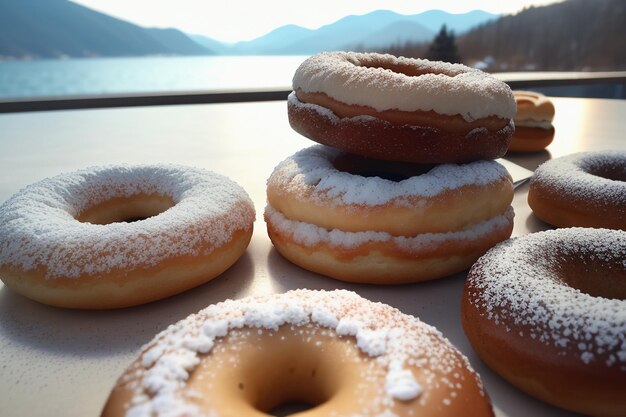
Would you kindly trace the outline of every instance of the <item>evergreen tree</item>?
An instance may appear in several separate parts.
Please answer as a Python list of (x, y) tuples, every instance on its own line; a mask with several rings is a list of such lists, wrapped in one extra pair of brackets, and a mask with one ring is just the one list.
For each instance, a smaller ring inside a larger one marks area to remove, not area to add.
[(444, 24), (430, 46), (426, 58), (430, 60), (441, 61), (453, 63), (460, 63), (461, 61), (455, 42), (455, 37), (452, 31), (448, 32), (445, 24)]

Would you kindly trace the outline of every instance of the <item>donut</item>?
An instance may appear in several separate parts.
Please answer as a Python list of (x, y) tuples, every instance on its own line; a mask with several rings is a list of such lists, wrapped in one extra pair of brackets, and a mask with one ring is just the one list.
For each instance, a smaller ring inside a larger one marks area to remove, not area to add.
[(514, 118), (515, 130), (512, 140), (509, 146), (509, 151), (524, 152), (530, 152), (539, 151), (546, 148), (553, 141), (555, 130), (552, 122), (555, 113), (555, 109), (551, 100), (542, 94), (535, 92), (518, 90), (514, 90), (513, 93), (517, 107), (516, 113)]
[(626, 150), (608, 150), (606, 151), (581, 152), (547, 161), (538, 167), (531, 178), (528, 195), (528, 202), (535, 215), (541, 220), (558, 227), (594, 227), (626, 230)]
[(479, 356), (495, 371), (518, 388), (544, 401), (569, 410), (596, 416), (626, 416), (626, 250), (626, 232), (619, 230), (584, 228), (565, 228), (531, 234), (501, 243), (481, 257), (469, 272), (462, 298), (462, 322), (466, 335)]
[(313, 145), (287, 158), (276, 167), (267, 182), (267, 205), (264, 215), (270, 239), (279, 253), (292, 262), (306, 269), (340, 280), (363, 283), (396, 284), (440, 278), (466, 269), (490, 247), (510, 236), (512, 230), (513, 212), (510, 206), (513, 196), (511, 178), (505, 168), (494, 161), (479, 161), (462, 165), (447, 164), (431, 166), (385, 162), (363, 158), (324, 145)]
[(296, 71), (293, 80), (293, 91), (288, 98), (288, 117), (293, 129), (313, 141), (371, 158), (419, 163), (456, 163), (498, 158), (506, 153), (514, 128), (515, 103), (510, 88), (503, 82), (481, 71), (461, 65), (372, 53), (332, 52), (314, 55), (303, 62)]
[(102, 417), (131, 416), (218, 416), (222, 417), (263, 416), (285, 403), (304, 402), (315, 407), (306, 411), (306, 416), (451, 416), (456, 415), (493, 416), (492, 409), (479, 377), (462, 354), (434, 328), (385, 304), (371, 302), (345, 290), (326, 291), (294, 290), (287, 293), (225, 301), (211, 306), (171, 326), (143, 348), (141, 353), (118, 380), (103, 409)]
[(89, 168), (45, 179), (21, 190), (0, 206), (0, 277), (7, 287), (31, 299), (54, 306), (85, 309), (117, 308), (141, 304), (176, 294), (211, 280), (231, 266), (244, 252), (251, 238), (255, 211), (251, 200), (242, 188), (224, 176), (202, 169), (172, 165), (113, 165)]

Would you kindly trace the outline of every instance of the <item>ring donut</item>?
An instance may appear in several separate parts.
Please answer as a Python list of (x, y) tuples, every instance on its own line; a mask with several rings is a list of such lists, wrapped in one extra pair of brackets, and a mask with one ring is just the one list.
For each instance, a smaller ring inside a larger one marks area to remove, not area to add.
[(462, 165), (423, 166), (368, 160), (330, 147), (317, 145), (304, 149), (280, 163), (268, 179), (267, 188), (268, 203), (265, 213), (268, 233), (276, 249), (289, 260), (306, 269), (340, 280), (365, 283), (395, 284), (440, 278), (466, 269), (490, 247), (511, 236), (513, 214), (510, 206), (513, 196), (512, 182), (507, 170), (495, 161), (480, 161)]
[(514, 90), (513, 93), (517, 107), (516, 114), (514, 119), (515, 129), (512, 140), (509, 146), (509, 151), (524, 152), (532, 152), (539, 151), (546, 148), (552, 141), (554, 137), (555, 130), (552, 124), (555, 112), (554, 106), (551, 100), (542, 94), (530, 91)]
[(515, 103), (510, 88), (504, 83), (481, 71), (458, 64), (453, 64), (370, 53), (333, 52), (314, 55), (303, 62), (296, 71), (293, 80), (293, 90), (288, 99), (288, 115), (291, 126), (299, 133), (317, 142), (370, 158), (421, 163), (455, 163), (498, 158), (506, 153), (514, 128)]
[(150, 342), (117, 382), (102, 412), (103, 417), (131, 416), (135, 417), (178, 416), (262, 417), (278, 406), (295, 401), (309, 403), (315, 407), (305, 413), (309, 416), (449, 416), (453, 415), (494, 416), (479, 378), (463, 355), (434, 328), (387, 305), (371, 302), (347, 291), (324, 291), (296, 290), (284, 294), (226, 301), (213, 305), (171, 326)]
[(594, 416), (626, 416), (626, 285), (626, 232), (618, 230), (583, 228), (566, 228), (531, 234), (499, 244), (485, 255), (471, 268), (464, 289), (462, 307), (462, 322), (466, 335), (481, 358), (500, 375), (525, 392), (562, 408)]
[(573, 154), (547, 161), (538, 167), (531, 179), (528, 196), (528, 203), (537, 217), (550, 224), (559, 227), (570, 227), (574, 226), (619, 229), (626, 230), (626, 151), (616, 150), (585, 152)]
[(137, 305), (169, 296), (207, 282), (227, 269), (242, 255), (250, 241), (255, 213), (251, 200), (242, 188), (226, 177), (201, 169), (170, 165), (150, 165), (128, 166), (121, 165), (90, 168), (49, 178), (26, 187), (0, 206), (0, 277), (6, 285), (22, 295), (49, 305), (86, 309), (116, 308)]

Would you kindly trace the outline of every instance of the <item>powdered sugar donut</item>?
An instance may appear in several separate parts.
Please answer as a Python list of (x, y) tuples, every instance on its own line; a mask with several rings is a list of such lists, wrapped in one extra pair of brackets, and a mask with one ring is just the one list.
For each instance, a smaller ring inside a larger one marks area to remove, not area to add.
[(583, 228), (566, 228), (531, 234), (499, 244), (480, 259), (470, 270), (463, 295), (462, 320), (465, 331), (474, 348), (486, 363), (510, 382), (530, 394), (560, 407), (594, 416), (626, 416), (626, 313), (626, 232), (618, 230)]
[(201, 169), (169, 165), (95, 167), (50, 178), (26, 187), (0, 206), (0, 277), (7, 286), (28, 297), (50, 305), (75, 308), (114, 308), (140, 304), (175, 294), (208, 281), (223, 272), (243, 254), (250, 240), (255, 213), (253, 204), (243, 189), (226, 177)]
[(616, 150), (607, 151), (581, 152), (547, 161), (538, 168), (531, 179), (528, 197), (528, 202), (535, 215), (547, 223), (560, 227), (580, 226), (585, 227), (600, 227), (626, 230), (626, 151)]
[(512, 140), (509, 146), (509, 151), (528, 152), (538, 151), (546, 148), (553, 140), (555, 131), (552, 122), (555, 112), (554, 105), (550, 99), (540, 93), (528, 91), (516, 90), (513, 93), (517, 107), (516, 114), (514, 119), (515, 129)]
[(276, 406), (295, 401), (304, 401), (316, 406), (305, 413), (311, 416), (414, 416), (418, 415), (449, 416), (455, 415), (492, 416), (493, 412), (480, 380), (467, 361), (437, 330), (384, 304), (370, 302), (349, 291), (321, 291), (297, 290), (280, 295), (230, 300), (211, 306), (170, 327), (145, 346), (140, 356), (119, 379), (110, 396), (102, 413), (102, 417), (131, 416), (210, 416), (231, 417), (267, 415)]
[(448, 163), (497, 158), (505, 154), (514, 129), (512, 120), (515, 114), (515, 103), (510, 89), (506, 84), (483, 72), (458, 64), (453, 64), (370, 53), (334, 52), (314, 55), (303, 62), (293, 77), (293, 91), (288, 100), (288, 112), (291, 125), (298, 132), (315, 141), (353, 153), (379, 159), (426, 163)]
[(341, 280), (367, 283), (394, 284), (438, 278), (466, 269), (490, 247), (511, 236), (513, 214), (510, 206), (513, 196), (512, 182), (507, 170), (495, 161), (481, 161), (463, 165), (417, 166), (413, 164), (384, 163), (357, 157), (332, 148), (316, 145), (302, 150), (279, 164), (267, 181), (268, 204), (265, 215), (269, 235), (276, 249), (289, 260), (302, 267)]

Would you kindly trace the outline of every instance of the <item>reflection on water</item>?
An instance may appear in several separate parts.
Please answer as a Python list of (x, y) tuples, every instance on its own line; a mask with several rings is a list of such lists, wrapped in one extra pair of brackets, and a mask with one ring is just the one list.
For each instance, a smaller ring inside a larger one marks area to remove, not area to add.
[(0, 98), (93, 94), (207, 90), (284, 88), (290, 85), (294, 73), (298, 66), (306, 57), (302, 56), (213, 56), (209, 57), (141, 57), (119, 58), (93, 58), (58, 60), (14, 61), (0, 62)]

